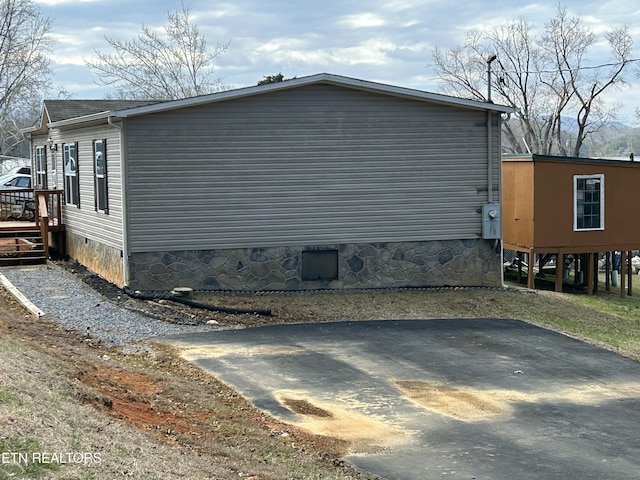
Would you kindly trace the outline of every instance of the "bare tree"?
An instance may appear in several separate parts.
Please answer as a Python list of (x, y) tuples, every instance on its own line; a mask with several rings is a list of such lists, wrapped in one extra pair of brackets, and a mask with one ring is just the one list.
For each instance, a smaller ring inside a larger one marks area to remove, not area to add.
[(26, 156), (29, 152), (19, 148), (24, 139), (18, 130), (28, 125), (24, 123), (34, 120), (32, 116), (24, 115), (39, 108), (44, 93), (50, 85), (49, 62), (45, 55), (53, 45), (53, 39), (49, 36), (50, 28), (50, 19), (42, 16), (36, 5), (30, 0), (0, 0), (0, 154), (11, 156)]
[(182, 4), (181, 10), (168, 13), (168, 22), (162, 35), (144, 24), (141, 32), (135, 39), (124, 41), (104, 37), (114, 53), (95, 50), (96, 60), (85, 60), (86, 65), (97, 75), (97, 85), (115, 87), (120, 98), (139, 99), (177, 99), (211, 93), (224, 87), (222, 79), (215, 76), (214, 60), (228, 50), (229, 43), (219, 44), (213, 49), (208, 49), (206, 40), (192, 20), (189, 9)]
[[(435, 70), (449, 93), (486, 102), (488, 59), (491, 55), (497, 55), (497, 72), (492, 78), (491, 88), (497, 102), (516, 107), (520, 110), (504, 124), (504, 136), (507, 148), (519, 154), (529, 149), (535, 153), (578, 156), (586, 139), (615, 117), (617, 105), (607, 106), (602, 98), (605, 91), (625, 85), (625, 75), (632, 60), (631, 55), (632, 40), (627, 27), (617, 27), (606, 35), (611, 57), (606, 65), (593, 67), (585, 65), (586, 53), (598, 40), (597, 35), (583, 27), (580, 18), (569, 16), (565, 8), (559, 5), (555, 17), (548, 21), (541, 35), (537, 35), (534, 25), (522, 19), (482, 31), (474, 30), (467, 32), (464, 45), (445, 50), (435, 48), (433, 55)], [(572, 124), (569, 129), (564, 124), (565, 118)]]

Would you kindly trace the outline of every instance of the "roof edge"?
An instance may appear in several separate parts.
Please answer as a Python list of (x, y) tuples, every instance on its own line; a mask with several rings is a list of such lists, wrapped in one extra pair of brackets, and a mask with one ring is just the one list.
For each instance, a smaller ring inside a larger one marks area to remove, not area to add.
[(529, 161), (536, 162), (543, 161), (563, 163), (562, 162), (568, 163), (572, 162), (577, 163), (600, 163), (626, 165), (640, 166), (640, 161), (627, 160), (623, 159), (616, 159), (589, 157), (577, 157), (554, 155), (532, 154), (507, 154), (503, 153), (501, 158), (505, 161)]
[(259, 85), (219, 92), (201, 96), (120, 110), (112, 112), (112, 116), (123, 118), (201, 105), (257, 95), (304, 86), (316, 84), (327, 84), (384, 94), (469, 108), (493, 111), (503, 113), (515, 113), (517, 108), (486, 102), (482, 102), (402, 87), (325, 73), (304, 77), (291, 79), (280, 82), (264, 85)]
[(72, 125), (79, 123), (83, 123), (105, 119), (112, 115), (112, 112), (107, 110), (102, 112), (76, 117), (49, 123), (46, 125), (50, 128), (54, 128), (67, 126)]

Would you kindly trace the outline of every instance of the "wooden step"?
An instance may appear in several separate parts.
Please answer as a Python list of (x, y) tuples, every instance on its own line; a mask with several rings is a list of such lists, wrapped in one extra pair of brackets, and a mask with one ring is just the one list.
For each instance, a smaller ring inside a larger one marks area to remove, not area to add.
[(41, 235), (39, 231), (0, 231), (0, 240), (4, 239), (25, 238), (41, 238)]
[(35, 236), (31, 233), (27, 236), (15, 236), (0, 238), (0, 266), (19, 265), (26, 265), (41, 264), (46, 262), (44, 250), (44, 245), (41, 237)]
[(12, 266), (31, 265), (38, 265), (45, 264), (47, 259), (42, 254), (41, 256), (25, 257), (0, 257), (0, 267)]

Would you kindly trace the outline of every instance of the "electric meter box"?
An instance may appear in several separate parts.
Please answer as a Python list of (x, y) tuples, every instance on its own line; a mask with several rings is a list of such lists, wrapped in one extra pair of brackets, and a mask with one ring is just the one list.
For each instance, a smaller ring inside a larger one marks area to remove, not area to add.
[(483, 239), (501, 239), (501, 206), (497, 203), (488, 203), (483, 205), (482, 220), (482, 235)]

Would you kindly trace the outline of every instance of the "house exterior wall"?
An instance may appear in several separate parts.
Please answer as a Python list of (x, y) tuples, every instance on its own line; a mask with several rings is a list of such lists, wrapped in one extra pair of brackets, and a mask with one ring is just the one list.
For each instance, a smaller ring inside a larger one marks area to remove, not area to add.
[[(69, 129), (53, 129), (47, 134), (57, 146), (57, 152), (48, 152), (49, 171), (55, 169), (55, 177), (49, 173), (48, 180), (50, 188), (64, 189), (63, 153), (62, 146), (66, 143), (78, 142), (78, 170), (80, 178), (80, 206), (64, 204), (63, 217), (66, 233), (66, 252), (69, 257), (80, 262), (106, 279), (120, 286), (124, 283), (122, 254), (123, 250), (122, 215), (123, 210), (120, 147), (120, 130), (106, 124), (89, 127)], [(106, 140), (107, 150), (107, 159), (109, 208), (108, 213), (95, 211), (95, 202), (93, 140)], [(47, 136), (34, 136), (32, 140), (33, 145), (46, 144)]]
[[(640, 181), (640, 164), (633, 164), (629, 162), (620, 162), (612, 163), (598, 162), (568, 163), (560, 161), (536, 161), (536, 178), (546, 179), (536, 183), (535, 203), (536, 221), (534, 242), (538, 247), (545, 248), (566, 247), (571, 246), (595, 248), (593, 251), (629, 250), (637, 248), (640, 244), (640, 225), (629, 217), (630, 208), (640, 203), (640, 193), (637, 188)], [(573, 175), (594, 175), (604, 173), (605, 183), (604, 218), (605, 229), (601, 231), (573, 231)]]
[[(336, 287), (382, 287), (400, 283), (413, 286), (447, 284), (500, 285), (500, 255), (481, 239), (481, 211), (488, 194), (487, 143), (487, 112), (323, 85), (314, 85), (211, 104), (125, 119), (131, 287), (142, 289), (166, 289), (175, 287), (175, 281), (191, 280), (187, 286), (231, 288), (244, 284), (259, 290), (266, 281), (256, 283), (237, 266), (247, 251), (263, 250), (269, 263), (279, 264), (284, 248), (296, 253), (300, 249), (336, 248), (341, 258), (340, 279), (333, 281)], [(464, 281), (455, 275), (446, 279), (436, 272), (412, 275), (409, 282), (397, 268), (398, 279), (346, 276), (354, 272), (343, 265), (352, 257), (350, 248), (379, 251), (367, 256), (367, 267), (383, 269), (387, 250), (374, 247), (380, 244), (405, 245), (406, 249), (418, 248), (432, 254), (421, 254), (425, 266), (460, 257), (439, 252), (451, 241), (466, 259), (473, 257)], [(201, 257), (214, 262), (214, 268), (197, 276), (157, 283), (175, 256), (185, 271), (200, 271)], [(493, 198), (500, 199), (499, 117), (493, 114)], [(269, 283), (268, 288), (287, 288), (287, 277)], [(299, 288), (321, 288), (323, 281), (298, 283)], [(494, 275), (489, 273), (486, 265), (495, 265)], [(196, 258), (189, 268), (187, 258)]]
[(503, 160), (502, 171), (503, 181), (502, 190), (503, 241), (509, 245), (526, 246), (533, 245), (534, 241), (534, 164), (531, 158)]
[(486, 113), (422, 103), (319, 85), (220, 104), (128, 119), (128, 180), (131, 252), (289, 245), (464, 238), (476, 238), (482, 229), (479, 209), (487, 194)]
[[(511, 189), (523, 187), (521, 200), (531, 204), (527, 210), (532, 212), (533, 237), (519, 243), (538, 252), (581, 253), (637, 249), (640, 245), (640, 223), (634, 221), (630, 214), (633, 206), (640, 204), (640, 163), (615, 161), (536, 156), (534, 161), (513, 161), (505, 157), (504, 173), (505, 211), (511, 211), (507, 204), (513, 202), (507, 194)], [(573, 214), (574, 191), (573, 180), (575, 175), (593, 175), (604, 174), (604, 230), (584, 231), (574, 231)], [(514, 214), (504, 214), (504, 244), (515, 244), (523, 238), (511, 233), (517, 230), (512, 226), (518, 222)], [(522, 181), (512, 180), (516, 178), (531, 178), (524, 187)]]

